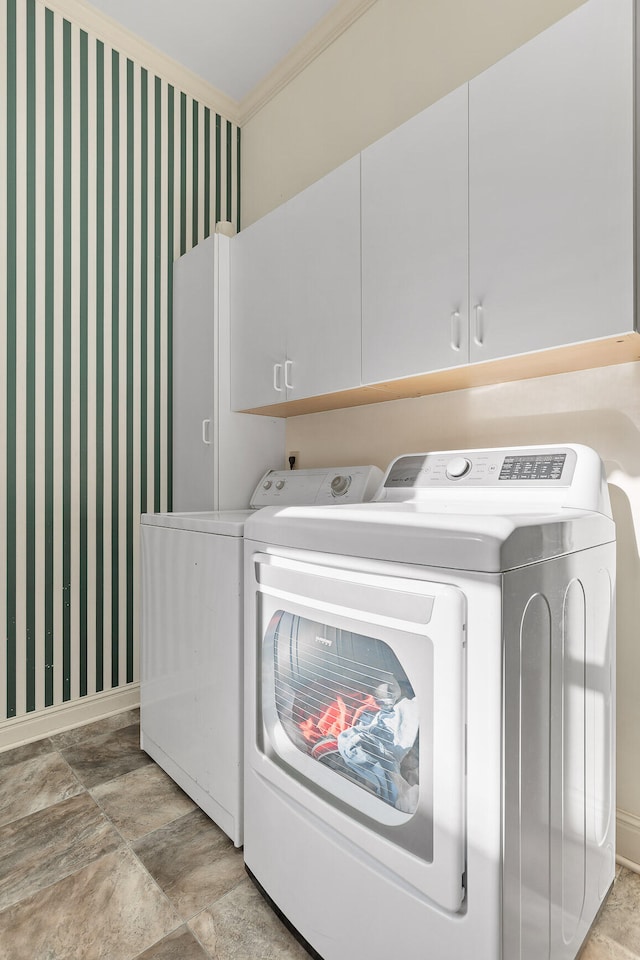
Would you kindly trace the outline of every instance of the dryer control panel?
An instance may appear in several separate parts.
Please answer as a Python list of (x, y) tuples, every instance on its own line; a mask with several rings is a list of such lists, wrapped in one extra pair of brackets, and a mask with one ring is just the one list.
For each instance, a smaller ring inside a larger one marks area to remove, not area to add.
[(611, 515), (609, 497), (603, 465), (597, 453), (589, 447), (577, 444), (441, 451), (404, 455), (394, 460), (388, 468), (376, 501), (399, 502), (417, 501), (427, 504), (453, 504), (465, 501), (469, 510), (475, 505), (503, 503), (524, 511), (534, 504), (536, 509), (578, 508)]
[(403, 456), (394, 461), (386, 475), (384, 485), (387, 489), (421, 488), (439, 486), (448, 486), (462, 482), (469, 486), (542, 485), (567, 486), (571, 484), (577, 459), (576, 452), (569, 448), (555, 448), (545, 450), (535, 449), (511, 451), (499, 450), (454, 451)]

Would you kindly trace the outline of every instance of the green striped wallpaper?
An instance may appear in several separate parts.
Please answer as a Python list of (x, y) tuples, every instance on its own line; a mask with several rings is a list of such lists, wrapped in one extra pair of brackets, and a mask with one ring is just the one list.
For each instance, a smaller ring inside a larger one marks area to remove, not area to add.
[(217, 220), (239, 221), (239, 129), (212, 110), (35, 0), (2, 0), (0, 26), (0, 642), (0, 718), (18, 716), (137, 681), (138, 518), (141, 511), (169, 509), (171, 504), (171, 408), (172, 260), (211, 233)]

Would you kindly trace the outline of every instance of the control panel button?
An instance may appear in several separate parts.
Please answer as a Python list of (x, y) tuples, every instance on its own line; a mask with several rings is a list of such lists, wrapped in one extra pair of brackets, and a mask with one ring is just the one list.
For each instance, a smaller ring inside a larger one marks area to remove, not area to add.
[(343, 496), (349, 488), (351, 481), (351, 477), (344, 475), (335, 475), (331, 482), (331, 490), (334, 496)]
[(272, 485), (272, 481), (267, 479), (263, 483), (263, 489), (268, 490), (270, 489)]
[(446, 468), (446, 476), (450, 479), (459, 479), (466, 475), (471, 470), (471, 461), (464, 457), (455, 457), (448, 462)]
[(277, 490), (281, 490), (283, 489), (285, 485), (285, 481), (283, 480), (278, 480), (275, 485)]

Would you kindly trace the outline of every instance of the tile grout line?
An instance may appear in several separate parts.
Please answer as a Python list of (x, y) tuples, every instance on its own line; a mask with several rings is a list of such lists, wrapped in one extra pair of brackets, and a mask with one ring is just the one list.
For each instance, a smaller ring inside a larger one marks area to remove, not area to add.
[(209, 960), (216, 960), (215, 956), (209, 952), (194, 929), (192, 928), (191, 923), (199, 916), (213, 906), (221, 903), (247, 879), (246, 875), (240, 880), (221, 897), (207, 905), (188, 921), (185, 922), (186, 927), (200, 946)]

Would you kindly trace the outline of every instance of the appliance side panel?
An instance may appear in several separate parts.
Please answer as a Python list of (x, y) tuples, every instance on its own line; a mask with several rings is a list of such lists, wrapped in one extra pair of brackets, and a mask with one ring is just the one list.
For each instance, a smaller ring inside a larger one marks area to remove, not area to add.
[(568, 580), (562, 610), (562, 638), (563, 650), (561, 696), (562, 736), (558, 741), (562, 751), (561, 856), (562, 910), (562, 941), (566, 944), (574, 943), (585, 905), (586, 859), (586, 657), (586, 599), (583, 579), (579, 576)]
[(548, 601), (526, 577), (510, 578), (505, 577), (504, 655), (505, 698), (504, 747), (504, 956), (514, 960), (542, 960), (549, 957), (549, 912), (550, 906), (549, 873), (550, 828), (549, 817), (549, 779), (552, 617)]
[(241, 668), (242, 538), (221, 536), (150, 526), (142, 526), (141, 725), (143, 741), (148, 738), (185, 774), (178, 782), (198, 803), (201, 791), (210, 796), (233, 818), (234, 828), (230, 832), (227, 822), (220, 824), (236, 842), (241, 842), (241, 730), (242, 672)]
[(505, 956), (519, 960), (549, 957), (555, 960), (574, 960), (614, 878), (615, 780), (615, 618), (614, 614), (615, 544), (608, 544), (509, 572), (504, 576), (504, 648), (505, 670), (504, 711), (504, 900), (503, 931)]

